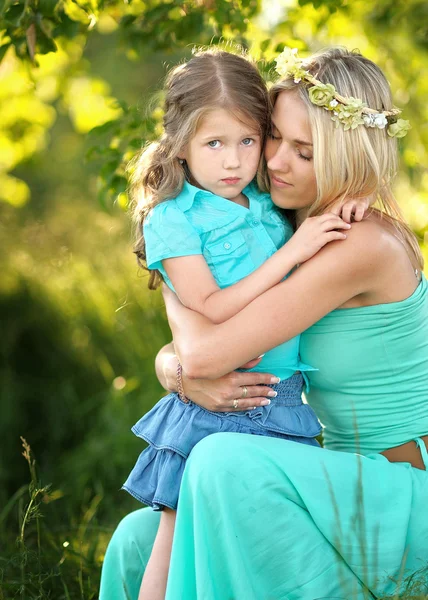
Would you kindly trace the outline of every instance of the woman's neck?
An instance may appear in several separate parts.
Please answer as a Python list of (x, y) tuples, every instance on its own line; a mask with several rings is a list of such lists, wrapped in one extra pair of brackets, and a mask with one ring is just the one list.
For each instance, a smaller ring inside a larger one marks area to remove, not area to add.
[(306, 218), (309, 210), (309, 207), (304, 207), (304, 208), (297, 210), (296, 211), (296, 228), (300, 228), (299, 227)]

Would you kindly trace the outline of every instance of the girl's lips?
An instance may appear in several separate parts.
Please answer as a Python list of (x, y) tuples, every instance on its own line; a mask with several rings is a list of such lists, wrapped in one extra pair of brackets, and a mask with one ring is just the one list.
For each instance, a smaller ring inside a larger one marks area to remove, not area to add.
[(240, 180), (241, 179), (236, 177), (234, 178), (225, 178), (221, 180), (223, 182), (227, 184), (232, 185), (237, 184)]
[(277, 177), (271, 173), (270, 172), (270, 177), (272, 184), (276, 186), (276, 187), (283, 188), (293, 187), (292, 184), (288, 183)]

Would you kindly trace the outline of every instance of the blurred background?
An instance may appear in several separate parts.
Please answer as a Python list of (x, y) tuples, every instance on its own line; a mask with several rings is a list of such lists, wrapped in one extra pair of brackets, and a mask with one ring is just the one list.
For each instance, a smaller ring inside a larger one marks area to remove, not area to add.
[[(144, 141), (160, 133), (162, 81), (169, 67), (190, 56), (194, 46), (210, 44), (240, 44), (259, 60), (267, 78), (276, 56), (286, 44), (300, 49), (303, 54), (334, 43), (356, 48), (383, 67), (393, 87), (395, 101), (413, 127), (400, 143), (401, 169), (396, 184), (397, 196), (428, 257), (428, 102), (428, 3), (424, 0), (187, 0), (183, 2), (151, 0), (3, 0), (0, 7), (0, 357), (0, 599), (13, 598), (97, 598), (100, 565), (110, 534), (120, 518), (140, 505), (119, 488), (143, 445), (130, 433), (130, 427), (163, 393), (154, 376), (154, 358), (159, 348), (170, 339), (160, 294), (147, 291), (147, 275), (138, 271), (132, 250), (132, 229), (127, 211), (126, 164)], [(24, 450), (21, 435), (32, 448)]]

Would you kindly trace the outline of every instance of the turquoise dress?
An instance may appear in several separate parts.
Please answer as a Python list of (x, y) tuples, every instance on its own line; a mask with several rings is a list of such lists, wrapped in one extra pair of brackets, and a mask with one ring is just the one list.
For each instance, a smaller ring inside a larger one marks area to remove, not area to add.
[[(418, 572), (428, 586), (428, 472), (413, 468), (407, 463), (390, 463), (378, 451), (415, 439), (428, 469), (428, 457), (419, 437), (428, 433), (428, 285), (424, 276), (414, 293), (402, 302), (359, 308), (335, 310), (306, 331), (301, 339), (302, 358), (321, 369), (310, 374), (311, 388), (309, 395), (325, 426), (326, 448), (322, 449), (282, 440), (224, 433), (215, 434), (199, 442), (188, 459), (181, 490), (166, 600), (301, 600), (330, 599), (354, 600), (390, 595), (405, 588), (409, 576)], [(144, 509), (128, 516), (119, 526), (107, 552), (102, 581), (100, 600), (122, 599), (117, 586), (115, 597), (106, 590), (117, 582), (125, 586), (132, 600), (138, 596), (138, 584), (148, 557), (157, 521)]]

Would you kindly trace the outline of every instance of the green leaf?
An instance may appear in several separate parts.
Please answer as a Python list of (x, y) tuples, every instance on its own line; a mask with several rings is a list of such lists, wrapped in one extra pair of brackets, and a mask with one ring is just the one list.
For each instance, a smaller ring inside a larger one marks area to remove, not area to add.
[(56, 52), (57, 48), (56, 44), (52, 37), (47, 33), (43, 30), (39, 24), (37, 24), (36, 27), (37, 40), (36, 45), (36, 52), (42, 54), (46, 54), (50, 52)]
[(137, 15), (125, 15), (120, 19), (119, 24), (120, 26), (125, 28), (129, 27), (136, 21), (137, 17)]
[(114, 178), (118, 167), (120, 164), (120, 160), (114, 159), (116, 160), (110, 160), (103, 165), (100, 171), (100, 176), (109, 186)]
[(111, 193), (115, 196), (117, 196), (121, 193), (125, 192), (127, 188), (128, 184), (127, 179), (124, 177), (119, 175), (115, 175), (111, 180), (109, 189)]
[(262, 53), (264, 53), (270, 45), (271, 41), (270, 39), (264, 39), (260, 44), (260, 49)]
[(25, 5), (21, 4), (15, 4), (8, 9), (5, 14), (4, 18), (5, 22), (15, 27), (21, 26), (21, 21), (26, 11)]
[(119, 124), (119, 120), (116, 119), (105, 122), (104, 124), (95, 127), (91, 129), (88, 133), (89, 136), (94, 136), (92, 137), (103, 135), (117, 129)]
[(44, 16), (47, 17), (52, 17), (55, 15), (55, 11), (59, 3), (58, 0), (39, 0), (39, 5), (38, 5), (40, 13)]
[(0, 47), (0, 64), (3, 59), (5, 55), (8, 50), (12, 45), (11, 42), (5, 44)]

